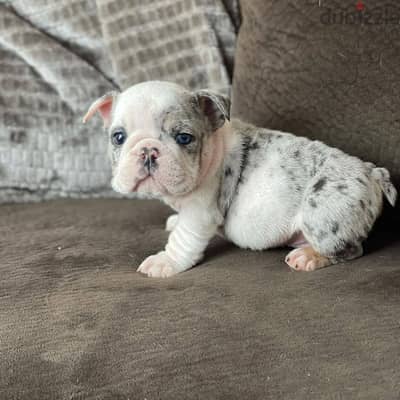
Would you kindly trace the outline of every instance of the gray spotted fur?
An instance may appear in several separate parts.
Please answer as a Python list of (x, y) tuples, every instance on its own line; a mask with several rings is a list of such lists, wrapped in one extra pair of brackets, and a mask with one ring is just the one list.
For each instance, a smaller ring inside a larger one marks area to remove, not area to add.
[(301, 230), (311, 246), (321, 254), (330, 258), (335, 262), (362, 256), (362, 243), (368, 235), (382, 208), (383, 193), (393, 207), (396, 200), (396, 190), (390, 180), (389, 172), (383, 168), (377, 168), (372, 164), (346, 154), (338, 149), (332, 148), (319, 141), (313, 141), (290, 134), (256, 127), (234, 119), (231, 124), (235, 132), (240, 135), (242, 145), (225, 158), (221, 187), (219, 204), (228, 220), (232, 212), (231, 207), (240, 191), (246, 191), (246, 181), (260, 166), (264, 168), (269, 159), (278, 155), (279, 162), (271, 164), (265, 175), (265, 180), (277, 175), (285, 177), (285, 184), (289, 185), (292, 195), (281, 207), (288, 207), (288, 213), (301, 215)]

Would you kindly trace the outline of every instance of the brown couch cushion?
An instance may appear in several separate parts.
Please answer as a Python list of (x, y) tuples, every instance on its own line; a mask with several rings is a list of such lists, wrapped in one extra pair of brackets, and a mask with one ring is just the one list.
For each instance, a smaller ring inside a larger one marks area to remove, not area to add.
[[(288, 131), (324, 141), (349, 153), (388, 168), (398, 188), (400, 184), (400, 67), (400, 4), (397, 8), (394, 1), (365, 1), (363, 12), (356, 9), (356, 0), (325, 1), (269, 0), (241, 0), (243, 20), (239, 35), (235, 65), (232, 110), (233, 115), (262, 126)], [(341, 23), (340, 16), (341, 9), (346, 11), (346, 23)], [(379, 14), (385, 12), (386, 20), (379, 20)], [(370, 23), (359, 24), (359, 18), (363, 18)], [(369, 6), (374, 3), (374, 10)]]
[[(294, 399), (298, 400), (359, 399), (396, 399), (400, 393), (399, 346), (400, 284), (400, 241), (389, 242), (378, 236), (371, 254), (347, 264), (338, 265), (312, 273), (294, 273), (282, 262), (287, 250), (280, 249), (264, 252), (243, 251), (218, 239), (208, 251), (205, 263), (191, 270), (166, 280), (147, 278), (135, 272), (135, 268), (144, 257), (162, 248), (167, 237), (163, 224), (170, 210), (156, 202), (119, 200), (89, 200), (85, 201), (56, 201), (52, 203), (0, 206), (0, 400), (36, 400), (203, 399)], [(385, 248), (378, 247), (380, 241), (386, 242)]]

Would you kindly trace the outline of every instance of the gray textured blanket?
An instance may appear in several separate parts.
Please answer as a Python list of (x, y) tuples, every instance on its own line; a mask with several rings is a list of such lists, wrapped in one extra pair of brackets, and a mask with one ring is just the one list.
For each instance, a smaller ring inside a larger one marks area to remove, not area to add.
[(61, 196), (94, 196), (110, 194), (109, 180), (110, 174), (106, 153), (106, 144), (99, 120), (87, 126), (81, 125), (81, 118), (91, 101), (110, 89), (123, 89), (137, 82), (152, 79), (170, 80), (194, 88), (208, 87), (227, 92), (230, 86), (234, 47), (239, 18), (237, 0), (153, 0), (149, 1), (131, 0), (66, 0), (0, 1), (0, 202), (44, 199)]

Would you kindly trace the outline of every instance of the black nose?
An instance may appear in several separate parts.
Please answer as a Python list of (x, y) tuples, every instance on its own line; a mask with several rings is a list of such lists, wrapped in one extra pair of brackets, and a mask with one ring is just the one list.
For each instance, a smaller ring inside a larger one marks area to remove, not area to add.
[(159, 155), (159, 152), (157, 148), (153, 147), (151, 148), (142, 148), (141, 153), (141, 159), (143, 160), (143, 164), (146, 169), (150, 171), (150, 170), (155, 168), (157, 165), (156, 161)]

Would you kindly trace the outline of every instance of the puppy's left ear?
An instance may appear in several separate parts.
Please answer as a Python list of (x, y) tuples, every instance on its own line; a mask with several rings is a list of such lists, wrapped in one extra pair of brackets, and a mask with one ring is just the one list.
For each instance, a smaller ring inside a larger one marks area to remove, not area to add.
[(196, 92), (195, 93), (196, 97), (201, 110), (211, 123), (213, 130), (216, 130), (222, 126), (225, 122), (225, 121), (230, 119), (230, 102), (229, 98), (211, 91), (209, 90), (201, 90)]
[(101, 114), (105, 127), (108, 127), (111, 121), (111, 113), (113, 105), (117, 97), (118, 93), (114, 91), (107, 93), (92, 103), (83, 119), (83, 123), (86, 123), (97, 111)]

